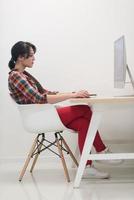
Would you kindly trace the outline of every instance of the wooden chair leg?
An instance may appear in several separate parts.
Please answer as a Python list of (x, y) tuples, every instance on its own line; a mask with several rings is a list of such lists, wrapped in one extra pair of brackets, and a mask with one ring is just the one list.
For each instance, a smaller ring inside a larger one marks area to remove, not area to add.
[[(74, 155), (74, 156), (76, 159), (79, 164), (80, 157), (80, 154), (78, 144), (75, 150)], [(74, 162), (72, 162), (72, 168), (75, 168), (76, 166)]]
[(64, 157), (60, 144), (58, 138), (56, 138), (56, 141), (59, 153), (60, 154), (63, 167), (64, 171), (66, 177), (68, 182), (70, 182), (70, 179), (68, 171)]
[(36, 137), (33, 143), (29, 153), (25, 162), (22, 170), (19, 177), (19, 181), (21, 181), (24, 175), (29, 163), (33, 152), (36, 146), (37, 138), (38, 137)]
[(70, 156), (78, 168), (78, 163), (76, 159), (68, 145), (62, 136), (61, 135), (63, 143), (66, 148), (68, 151), (70, 155)]
[[(39, 153), (37, 153), (34, 158), (30, 171), (32, 173), (33, 170), (39, 156)], [(42, 138), (41, 143), (38, 148), (39, 152), (41, 150), (42, 146), (43, 139)]]

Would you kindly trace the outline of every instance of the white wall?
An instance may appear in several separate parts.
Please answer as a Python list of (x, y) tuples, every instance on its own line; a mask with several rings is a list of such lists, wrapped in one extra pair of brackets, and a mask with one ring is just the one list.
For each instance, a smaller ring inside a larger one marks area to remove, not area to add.
[[(0, 61), (1, 70), (0, 77), (1, 82), (0, 97), (0, 110), (1, 114), (0, 119), (0, 157), (4, 158), (15, 157), (20, 157), (24, 156), (31, 143), (31, 135), (25, 132), (22, 127), (20, 121), (18, 111), (12, 103), (9, 97), (7, 84), (8, 70), (7, 64), (10, 58), (10, 50), (12, 45), (19, 40), (29, 41), (33, 43), (37, 46), (36, 63), (30, 72), (37, 77), (44, 86), (50, 90), (69, 91), (83, 89), (87, 89), (92, 92), (95, 92), (101, 95), (111, 95), (119, 93), (127, 93), (132, 92), (130, 84), (124, 90), (115, 90), (113, 87), (113, 41), (124, 34), (126, 37), (128, 63), (133, 73), (134, 60), (133, 56), (134, 48), (134, 28), (133, 24), (134, 14), (134, 0), (114, 0), (110, 1), (104, 0), (42, 0), (35, 1), (31, 0), (11, 0), (1, 0), (0, 5), (0, 28), (1, 26), (0, 36), (1, 40), (0, 47), (1, 56)], [(115, 141), (121, 139), (132, 141), (134, 140), (133, 129), (134, 109), (130, 108), (129, 110), (117, 112), (113, 111), (105, 114), (103, 123), (100, 128), (102, 136), (107, 140), (113, 139)], [(73, 146), (77, 137), (71, 136), (75, 140), (72, 141), (68, 135), (69, 143)]]

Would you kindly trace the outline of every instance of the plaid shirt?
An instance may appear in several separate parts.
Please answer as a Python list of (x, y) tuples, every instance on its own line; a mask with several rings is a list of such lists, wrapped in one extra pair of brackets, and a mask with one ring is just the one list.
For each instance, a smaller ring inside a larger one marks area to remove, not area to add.
[(11, 70), (13, 71), (9, 72), (8, 85), (10, 93), (10, 94), (15, 101), (19, 104), (42, 104), (47, 103), (47, 94), (56, 94), (56, 92), (52, 92), (45, 89), (41, 86), (41, 85), (32, 75), (25, 71), (24, 72), (20, 72), (16, 70)]

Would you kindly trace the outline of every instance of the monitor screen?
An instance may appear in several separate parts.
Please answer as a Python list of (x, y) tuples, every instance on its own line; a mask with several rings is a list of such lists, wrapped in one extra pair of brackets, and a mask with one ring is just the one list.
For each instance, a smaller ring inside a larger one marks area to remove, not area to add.
[(126, 60), (126, 54), (125, 41), (125, 37), (123, 36), (121, 37), (114, 42), (114, 87), (117, 88), (124, 88), (126, 77), (126, 69), (127, 65)]

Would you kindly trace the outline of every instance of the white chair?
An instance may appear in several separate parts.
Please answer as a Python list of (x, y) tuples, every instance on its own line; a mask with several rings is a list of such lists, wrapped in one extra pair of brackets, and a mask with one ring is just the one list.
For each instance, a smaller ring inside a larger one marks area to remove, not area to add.
[[(29, 153), (25, 162), (22, 170), (19, 177), (19, 181), (21, 181), (24, 175), (29, 163), (32, 157), (33, 158), (34, 157), (32, 165), (30, 170), (31, 174), (33, 170), (37, 160), (40, 153), (45, 150), (48, 149), (60, 157), (61, 159), (65, 175), (68, 182), (70, 182), (70, 179), (63, 153), (63, 151), (67, 152), (71, 157), (77, 167), (78, 163), (69, 147), (61, 134), (63, 131), (68, 130), (63, 124), (60, 119), (55, 106), (52, 104), (29, 104), (21, 105), (17, 104), (23, 124), (24, 127), (26, 131), (36, 134), (36, 136)], [(46, 134), (54, 134), (55, 138), (53, 142), (47, 140), (46, 138)], [(58, 149), (58, 153), (54, 152), (51, 148), (54, 144)]]

